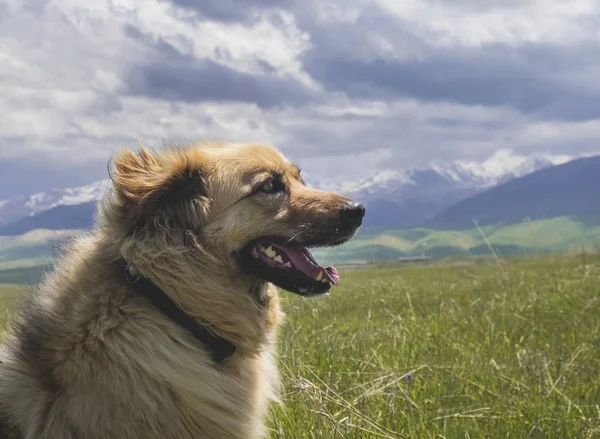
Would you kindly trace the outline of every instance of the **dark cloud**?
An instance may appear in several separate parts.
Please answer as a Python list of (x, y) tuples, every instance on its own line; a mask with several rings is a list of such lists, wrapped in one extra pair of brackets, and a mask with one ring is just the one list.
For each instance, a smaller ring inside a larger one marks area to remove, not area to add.
[(250, 18), (256, 13), (266, 9), (281, 8), (287, 8), (292, 4), (292, 0), (170, 0), (170, 2), (176, 5), (196, 12), (203, 17), (219, 21), (244, 21)]
[[(315, 1), (275, 0), (216, 0), (197, 2), (193, 0), (173, 0), (177, 5), (195, 10), (215, 20), (242, 21), (249, 19), (255, 12), (277, 7), (290, 8), (299, 27), (310, 35), (312, 45), (303, 58), (305, 70), (329, 92), (342, 92), (351, 98), (391, 101), (401, 98), (411, 98), (427, 102), (446, 102), (497, 107), (506, 106), (536, 117), (563, 120), (588, 120), (600, 117), (600, 93), (596, 87), (586, 87), (568, 74), (596, 65), (600, 55), (600, 47), (594, 42), (558, 45), (546, 43), (511, 46), (498, 43), (466, 48), (457, 45), (443, 49), (433, 49), (424, 38), (428, 35), (412, 23), (405, 21), (374, 4), (362, 10), (354, 20), (315, 20), (318, 5)], [(311, 100), (311, 93), (295, 81), (275, 76), (275, 69), (264, 61), (257, 61), (263, 67), (264, 75), (254, 76), (232, 70), (214, 61), (197, 61), (176, 53), (175, 62), (167, 61), (170, 52), (162, 47), (160, 59), (155, 64), (144, 66), (132, 83), (132, 92), (156, 97), (195, 101), (220, 99), (256, 103), (263, 108), (300, 104)], [(518, 8), (522, 3), (515, 0), (489, 2), (483, 7), (473, 0), (459, 0), (454, 6), (471, 10), (490, 10)], [(408, 47), (413, 54), (402, 59), (392, 58), (378, 45), (382, 41), (392, 42), (397, 53)], [(227, 58), (227, 51), (219, 51), (214, 58)]]
[(600, 50), (596, 47), (583, 46), (558, 48), (544, 45), (513, 48), (502, 45), (489, 45), (474, 49), (432, 50), (417, 59), (396, 60), (384, 59), (363, 60), (331, 56), (327, 47), (333, 43), (328, 37), (326, 41), (313, 40), (314, 46), (304, 59), (306, 71), (329, 90), (341, 91), (351, 98), (376, 99), (390, 101), (400, 98), (412, 98), (428, 102), (446, 101), (468, 105), (505, 106), (543, 117), (574, 120), (594, 119), (600, 117), (599, 93), (597, 87), (586, 89), (579, 81), (568, 81), (568, 74), (579, 67), (583, 68), (600, 59)]
[[(412, 98), (428, 102), (450, 102), (468, 105), (506, 106), (540, 118), (571, 120), (588, 120), (600, 117), (600, 92), (594, 84), (584, 84), (571, 74), (599, 65), (600, 49), (596, 41), (558, 44), (544, 42), (536, 44), (524, 43), (515, 46), (499, 43), (467, 47), (458, 44), (442, 49), (432, 47), (426, 38), (433, 37), (414, 22), (403, 20), (373, 3), (366, 7), (352, 20), (314, 20), (318, 14), (316, 1), (303, 1), (285, 2), (291, 8), (299, 28), (310, 35), (311, 47), (303, 57), (304, 67), (312, 77), (323, 84), (326, 90), (342, 92), (351, 98), (391, 101), (401, 98)], [(513, 9), (523, 6), (523, 2), (518, 0), (479, 2), (475, 0), (459, 0), (451, 5), (465, 10), (490, 12), (501, 9)], [(583, 21), (593, 24), (597, 17), (589, 17)], [(432, 4), (438, 1), (426, 0)]]
[[(453, 0), (450, 6), (463, 8), (472, 11), (490, 11), (502, 9), (514, 9), (520, 7), (522, 7), (526, 0), (489, 0), (484, 2), (480, 0)], [(424, 1), (430, 5), (438, 5), (440, 4), (439, 0), (426, 0)]]
[(426, 48), (427, 44), (423, 37), (415, 27), (415, 23), (407, 22), (382, 9), (378, 4), (372, 3), (360, 10), (352, 20), (335, 18), (344, 13), (333, 9), (329, 12), (334, 18), (315, 20), (319, 13), (316, 0), (303, 2), (299, 0), (294, 4), (293, 13), (299, 28), (310, 35), (312, 49), (305, 56), (310, 60), (334, 58), (335, 59), (378, 59), (385, 53), (390, 54), (390, 48), (382, 49), (381, 42), (385, 42), (394, 48), (394, 52), (402, 53), (409, 49), (413, 51), (419, 51)]
[(424, 60), (404, 61), (377, 60), (368, 62), (338, 59), (320, 59), (308, 62), (306, 66), (309, 73), (332, 90), (343, 91), (352, 97), (391, 100), (401, 97), (408, 97), (428, 101), (450, 101), (465, 104), (498, 105), (508, 105), (526, 111), (536, 110), (544, 107), (554, 100), (560, 92), (546, 80), (534, 77), (525, 69), (518, 66), (511, 67), (492, 59), (462, 59), (455, 57), (440, 56)]
[[(154, 54), (148, 63), (133, 67), (125, 77), (126, 93), (151, 98), (192, 103), (196, 102), (217, 101), (254, 103), (265, 110), (280, 107), (294, 107), (318, 100), (317, 94), (293, 78), (275, 75), (276, 70), (264, 60), (258, 60), (257, 64), (262, 68), (263, 73), (254, 75), (233, 69), (211, 59), (197, 59), (190, 55), (183, 54), (164, 41), (148, 42)], [(128, 33), (138, 39), (145, 37), (131, 28)]]

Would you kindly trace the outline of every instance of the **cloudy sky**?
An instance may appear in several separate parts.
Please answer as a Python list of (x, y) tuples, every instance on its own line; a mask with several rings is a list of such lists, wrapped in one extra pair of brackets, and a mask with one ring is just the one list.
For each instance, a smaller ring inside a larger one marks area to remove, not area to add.
[(58, 187), (86, 184), (105, 177), (107, 160), (112, 152), (141, 138), (152, 146), (168, 140), (213, 139), (268, 142), (277, 146), (319, 180), (355, 179), (382, 168), (419, 166), (434, 160), (482, 160), (501, 150), (511, 150), (514, 155), (595, 153), (600, 133), (600, 3), (596, 0), (259, 0), (0, 0), (0, 198)]

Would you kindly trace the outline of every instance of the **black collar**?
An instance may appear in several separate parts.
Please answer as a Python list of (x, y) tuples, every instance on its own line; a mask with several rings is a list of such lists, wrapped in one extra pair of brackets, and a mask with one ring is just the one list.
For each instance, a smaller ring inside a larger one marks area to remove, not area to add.
[(116, 263), (125, 271), (126, 278), (134, 287), (137, 292), (151, 302), (163, 315), (191, 333), (194, 337), (202, 343), (211, 355), (214, 362), (219, 364), (223, 363), (231, 357), (236, 351), (236, 346), (229, 341), (212, 333), (205, 327), (199, 324), (196, 320), (186, 313), (174, 302), (170, 299), (168, 295), (149, 279), (139, 274), (132, 274), (132, 266), (123, 259)]

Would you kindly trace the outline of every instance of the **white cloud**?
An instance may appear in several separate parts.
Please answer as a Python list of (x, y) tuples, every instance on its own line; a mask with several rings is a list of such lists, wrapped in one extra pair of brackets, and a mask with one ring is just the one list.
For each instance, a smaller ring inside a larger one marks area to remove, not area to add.
[(567, 2), (560, 0), (481, 1), (476, 0), (463, 2), (459, 0), (450, 2), (414, 0), (397, 1), (393, 0), (376, 0), (379, 5), (417, 28), (430, 44), (438, 46), (454, 46), (458, 44), (468, 46), (479, 46), (483, 44), (496, 43), (515, 45), (540, 42), (558, 44), (566, 44), (598, 37), (594, 20), (588, 20), (600, 12), (600, 4), (593, 0), (575, 0)]
[[(103, 167), (112, 151), (139, 138), (154, 144), (170, 139), (213, 138), (236, 141), (261, 141), (275, 144), (306, 167), (319, 180), (347, 179), (385, 167), (406, 167), (436, 160), (484, 160), (502, 149), (524, 157), (532, 153), (573, 154), (595, 151), (600, 128), (599, 92), (595, 79), (600, 68), (596, 22), (600, 16), (600, 5), (592, 0), (480, 2), (473, 0), (446, 2), (407, 0), (287, 1), (274, 8), (274, 2), (247, 0), (248, 19), (241, 19), (242, 7), (221, 21), (201, 11), (180, 7), (165, 1), (131, 0), (97, 0), (91, 3), (74, 0), (0, 0), (0, 82), (0, 159), (5, 163), (27, 163), (27, 169), (55, 167), (62, 177), (76, 164), (79, 177), (89, 169)], [(131, 84), (143, 79), (147, 81), (134, 94)], [(50, 174), (38, 185), (49, 185)]]

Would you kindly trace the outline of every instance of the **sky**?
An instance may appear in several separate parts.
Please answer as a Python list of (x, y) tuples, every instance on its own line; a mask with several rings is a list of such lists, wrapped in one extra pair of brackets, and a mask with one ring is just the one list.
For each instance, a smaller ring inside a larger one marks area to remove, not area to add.
[(0, 0), (0, 199), (60, 187), (86, 184), (106, 177), (109, 156), (123, 146), (135, 147), (139, 138), (152, 147), (166, 141), (211, 140), (270, 143), (301, 164), (307, 173), (320, 181), (357, 180), (378, 170), (422, 166), (432, 161), (485, 160), (502, 150), (518, 156), (542, 154), (589, 154), (595, 152), (600, 129), (600, 2), (593, 0), (451, 0), (159, 0)]

